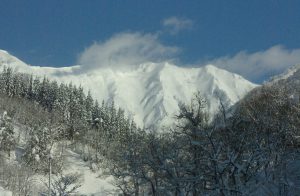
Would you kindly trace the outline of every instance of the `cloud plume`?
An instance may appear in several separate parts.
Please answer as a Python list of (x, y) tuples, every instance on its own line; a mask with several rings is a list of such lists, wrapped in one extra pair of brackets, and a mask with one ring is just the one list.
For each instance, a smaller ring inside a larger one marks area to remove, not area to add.
[(251, 53), (244, 51), (242, 51), (232, 56), (226, 56), (214, 59), (206, 63), (209, 63), (225, 69), (229, 71), (237, 73), (252, 81), (257, 82), (261, 82), (271, 76), (282, 72), (289, 67), (296, 64), (300, 64), (300, 49), (287, 49), (280, 45), (276, 45), (266, 50), (257, 52)]
[(81, 64), (83, 69), (107, 68), (118, 69), (129, 68), (138, 64), (150, 61), (155, 62), (162, 61), (172, 57), (178, 52), (178, 48), (163, 45), (158, 39), (157, 35), (152, 34), (132, 33), (120, 33), (113, 36), (109, 39), (103, 42), (97, 42), (93, 44), (87, 48), (80, 54), (78, 59), (78, 63)]
[(174, 16), (172, 17), (167, 18), (162, 21), (162, 25), (172, 34), (176, 34), (183, 30), (192, 28), (193, 24), (193, 21), (189, 19), (185, 18), (179, 18)]
[[(134, 68), (140, 64), (147, 62), (160, 62), (176, 58), (176, 54), (179, 52), (179, 48), (174, 46), (167, 46), (161, 43), (157, 34), (145, 34), (138, 32), (134, 33), (120, 33), (113, 36), (107, 40), (102, 42), (96, 42), (84, 50), (79, 56), (77, 63), (81, 65), (79, 72), (83, 72), (100, 68), (110, 68), (116, 70), (126, 70)], [(271, 76), (281, 73), (289, 67), (296, 64), (300, 64), (300, 49), (288, 49), (281, 45), (276, 45), (265, 50), (254, 52), (241, 51), (234, 55), (230, 56), (224, 56), (213, 59), (200, 64), (212, 64), (216, 66), (241, 75), (250, 81), (259, 83), (267, 79)], [(184, 64), (180, 66), (185, 66)]]

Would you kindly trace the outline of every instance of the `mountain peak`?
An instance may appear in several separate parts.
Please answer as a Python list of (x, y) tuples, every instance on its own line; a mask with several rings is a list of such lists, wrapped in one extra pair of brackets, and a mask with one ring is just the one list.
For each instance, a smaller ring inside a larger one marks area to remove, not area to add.
[(9, 55), (9, 53), (7, 51), (0, 49), (0, 54), (4, 54)]
[(28, 69), (29, 65), (26, 64), (20, 60), (16, 57), (12, 55), (8, 52), (4, 50), (0, 50), (0, 67), (7, 66), (9, 66), (17, 70), (24, 71), (27, 69)]
[(217, 67), (216, 66), (211, 64), (208, 64), (204, 66), (205, 69), (209, 71), (211, 70), (212, 71), (221, 69)]

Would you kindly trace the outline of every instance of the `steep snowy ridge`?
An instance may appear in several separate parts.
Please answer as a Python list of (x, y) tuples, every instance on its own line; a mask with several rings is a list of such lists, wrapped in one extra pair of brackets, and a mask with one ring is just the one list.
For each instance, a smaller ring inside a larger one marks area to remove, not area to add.
[(1, 66), (11, 66), (19, 70), (25, 69), (29, 66), (17, 58), (11, 55), (6, 51), (2, 50), (0, 50), (0, 62)]
[(0, 65), (1, 67), (5, 66), (9, 66), (13, 68), (17, 71), (27, 73), (33, 73), (39, 75), (52, 75), (69, 74), (75, 72), (79, 67), (80, 66), (62, 67), (58, 68), (54, 67), (48, 67), (32, 66), (25, 63), (16, 57), (13, 56), (6, 51), (4, 50), (0, 50)]
[(84, 65), (60, 68), (31, 66), (12, 56), (4, 51), (0, 51), (0, 66), (10, 66), (19, 71), (36, 74), (41, 76), (45, 75), (53, 79), (63, 82), (71, 82), (78, 85), (80, 84), (87, 90), (92, 90), (93, 96), (100, 100), (114, 100), (115, 104), (125, 109), (132, 116), (138, 125), (148, 127), (159, 125), (169, 125), (178, 111), (178, 103), (189, 103), (191, 98), (195, 92), (200, 91), (203, 96), (207, 99), (209, 112), (212, 114), (218, 112), (220, 100), (228, 107), (240, 100), (247, 92), (257, 86), (238, 75), (218, 68), (212, 65), (196, 68), (189, 68), (176, 66), (167, 62), (159, 63), (145, 63), (126, 71), (114, 70), (106, 68), (100, 68), (89, 71), (84, 71)]
[(275, 83), (282, 80), (292, 79), (293, 78), (297, 78), (299, 81), (300, 71), (300, 64), (298, 64), (293, 66), (292, 66), (289, 68), (283, 73), (275, 76), (270, 79), (267, 83)]

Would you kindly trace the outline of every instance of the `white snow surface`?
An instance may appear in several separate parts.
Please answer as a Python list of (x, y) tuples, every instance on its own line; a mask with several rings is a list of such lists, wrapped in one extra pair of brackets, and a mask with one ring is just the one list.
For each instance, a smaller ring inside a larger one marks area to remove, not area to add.
[(194, 68), (180, 67), (168, 62), (156, 63), (145, 63), (126, 70), (115, 70), (108, 68), (96, 68), (92, 70), (85, 70), (83, 65), (56, 68), (54, 67), (46, 67), (32, 66), (25, 63), (5, 51), (0, 50), (0, 66), (10, 66), (19, 71), (41, 76), (46, 76), (59, 82), (71, 82), (77, 85), (82, 85), (86, 91), (90, 89), (93, 96), (97, 98), (101, 103), (102, 100), (109, 101), (114, 100), (115, 104), (125, 110), (135, 121), (139, 126), (147, 128), (158, 126), (170, 125), (179, 109), (178, 105), (181, 103), (189, 103), (194, 93), (198, 91), (206, 98), (208, 105), (208, 110), (211, 114), (215, 114), (219, 109), (219, 104), (221, 100), (226, 106), (230, 107), (242, 98), (248, 92), (257, 86), (238, 75), (216, 67), (212, 65), (208, 65), (203, 67)]
[[(85, 162), (80, 155), (73, 151), (65, 145), (69, 142), (63, 140), (64, 144), (59, 144), (59, 148), (63, 147), (63, 152), (62, 156), (64, 157), (63, 162), (63, 174), (72, 174), (76, 173), (80, 175), (80, 183), (81, 187), (78, 188), (75, 195), (86, 196), (101, 196), (112, 195), (110, 196), (118, 195), (119, 192), (116, 186), (114, 186), (114, 180), (113, 176), (105, 175), (102, 169), (95, 169), (95, 171), (91, 170), (90, 162)], [(32, 187), (32, 196), (40, 195), (41, 191), (44, 190), (45, 192), (45, 186), (48, 182), (48, 175), (40, 175), (36, 174), (31, 177)], [(24, 126), (17, 123), (14, 123), (13, 125), (16, 137), (20, 137), (19, 144), (24, 145), (28, 137), (24, 131)], [(24, 148), (18, 145), (15, 150), (11, 151), (9, 161), (12, 163), (20, 163), (22, 156), (24, 152)], [(7, 190), (0, 186), (0, 196), (11, 196), (13, 195), (11, 191)], [(55, 179), (55, 175), (52, 175), (52, 180)], [(0, 110), (0, 114), (2, 113)]]
[[(114, 178), (111, 176), (107, 176), (101, 175), (101, 170), (94, 172), (90, 169), (88, 162), (84, 162), (78, 154), (67, 148), (64, 152), (65, 159), (64, 162), (64, 167), (63, 174), (75, 174), (75, 173), (80, 175), (80, 179), (79, 183), (81, 186), (76, 190), (74, 195), (89, 196), (101, 196), (112, 195), (110, 196), (118, 195), (117, 187), (114, 186)], [(48, 182), (48, 175), (38, 175), (38, 174), (31, 177), (33, 183), (32, 186), (32, 196), (40, 195), (41, 192), (48, 190), (45, 186)], [(0, 196), (9, 196), (10, 191), (7, 191), (7, 195), (2, 195), (1, 188), (0, 186)], [(55, 174), (51, 176), (52, 181), (56, 178)], [(6, 193), (4, 190), (3, 188), (3, 193)]]
[(100, 177), (99, 172), (93, 172), (89, 167), (87, 162), (84, 162), (80, 156), (74, 152), (68, 149), (66, 149), (65, 155), (66, 153), (67, 169), (63, 172), (68, 173), (78, 173), (82, 175), (82, 185), (77, 191), (78, 194), (92, 195), (96, 196), (111, 195), (117, 195), (116, 191), (114, 190), (118, 189), (113, 185), (113, 178), (112, 176), (104, 177)]
[(12, 196), (12, 192), (6, 190), (0, 186), (0, 196)]

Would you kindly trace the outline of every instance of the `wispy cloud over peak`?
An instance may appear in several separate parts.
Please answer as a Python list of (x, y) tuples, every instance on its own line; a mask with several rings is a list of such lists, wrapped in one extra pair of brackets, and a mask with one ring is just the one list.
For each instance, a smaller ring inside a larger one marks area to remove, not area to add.
[(260, 82), (273, 75), (278, 74), (282, 72), (291, 66), (300, 63), (300, 49), (288, 49), (280, 45), (276, 45), (268, 49), (256, 52), (250, 53), (246, 51), (242, 51), (232, 56), (225, 56), (214, 59), (206, 63), (213, 64), (217, 66), (225, 69), (229, 71), (237, 73), (255, 82)]
[(191, 20), (187, 18), (181, 18), (174, 16), (167, 18), (162, 21), (162, 24), (166, 30), (172, 34), (176, 34), (183, 30), (190, 29), (193, 27), (194, 22)]
[(153, 34), (143, 34), (138, 32), (132, 33), (125, 32), (127, 33), (120, 33), (113, 36), (107, 40), (103, 42), (97, 42), (93, 44), (84, 50), (79, 56), (78, 63), (81, 64), (83, 69), (108, 68), (116, 69), (129, 68), (145, 62), (155, 62), (159, 61), (166, 60), (173, 57), (179, 50), (177, 47), (167, 46), (161, 43), (157, 35)]

